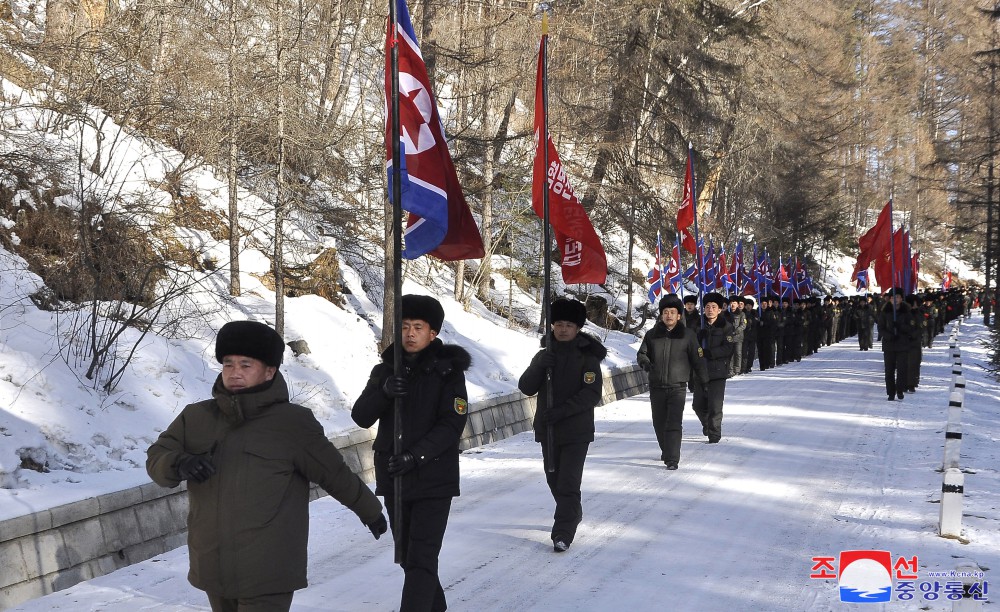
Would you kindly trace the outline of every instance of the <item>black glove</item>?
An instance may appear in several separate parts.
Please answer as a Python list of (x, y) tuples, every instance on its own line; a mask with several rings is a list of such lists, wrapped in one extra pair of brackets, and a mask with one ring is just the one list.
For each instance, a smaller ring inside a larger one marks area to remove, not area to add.
[(409, 451), (404, 451), (403, 453), (391, 456), (388, 461), (388, 468), (389, 474), (393, 476), (402, 475), (410, 471), (416, 467), (416, 461), (413, 455)]
[(372, 522), (366, 525), (377, 541), (382, 534), (386, 533), (388, 526), (386, 518), (384, 514), (380, 514), (378, 518)]
[(555, 356), (553, 352), (546, 350), (538, 352), (533, 360), (535, 366), (542, 369), (552, 369), (555, 365)]
[(651, 362), (647, 359), (641, 359), (638, 363), (640, 367), (643, 371), (648, 373), (651, 368)]
[(212, 462), (204, 456), (198, 455), (184, 454), (177, 462), (175, 467), (181, 480), (191, 480), (200, 483), (205, 481), (216, 473), (216, 469)]
[(389, 398), (393, 398), (405, 396), (408, 392), (408, 382), (406, 377), (390, 375), (383, 383), (382, 388), (383, 393)]

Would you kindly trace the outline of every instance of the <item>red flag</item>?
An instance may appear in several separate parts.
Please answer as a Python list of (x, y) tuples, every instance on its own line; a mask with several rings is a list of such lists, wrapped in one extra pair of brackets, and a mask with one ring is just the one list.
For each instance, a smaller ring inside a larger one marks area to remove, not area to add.
[(693, 164), (692, 157), (689, 149), (688, 159), (686, 167), (685, 179), (682, 203), (677, 214), (677, 230), (681, 235), (681, 243), (685, 250), (692, 254), (696, 254), (697, 247), (695, 239), (690, 229), (694, 223), (695, 215), (695, 208), (693, 188)]
[[(545, 118), (543, 105), (544, 55), (547, 35), (543, 34), (540, 45), (538, 68), (537, 72), (534, 126), (535, 130), (536, 152), (534, 162), (532, 200), (534, 210), (539, 217), (544, 219), (543, 189), (546, 183), (549, 191), (549, 219), (560, 249), (563, 279), (565, 283), (604, 283), (607, 275), (607, 261), (605, 252), (584, 208), (575, 195), (551, 138), (547, 133), (543, 135)], [(549, 168), (544, 168), (543, 146), (547, 146)]]
[(875, 259), (874, 266), (877, 284), (884, 289), (902, 286), (902, 270), (910, 265), (906, 251), (907, 245), (903, 244), (907, 239), (904, 229), (901, 227), (891, 235), (891, 248), (889, 247)]
[(878, 217), (876, 224), (872, 228), (859, 238), (859, 253), (857, 269), (866, 269), (873, 260), (877, 260), (883, 253), (887, 253), (890, 247), (890, 237), (892, 232), (891, 199), (884, 207)]

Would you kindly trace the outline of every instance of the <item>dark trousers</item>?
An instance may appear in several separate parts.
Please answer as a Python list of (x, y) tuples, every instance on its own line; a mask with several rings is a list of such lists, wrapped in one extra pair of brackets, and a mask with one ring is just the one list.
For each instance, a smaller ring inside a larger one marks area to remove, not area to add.
[(589, 446), (589, 442), (554, 445), (554, 457), (550, 455), (547, 444), (542, 443), (543, 464), (547, 466), (551, 465), (555, 468), (553, 472), (546, 471), (546, 480), (556, 505), (553, 518), (552, 539), (563, 538), (567, 544), (572, 543), (578, 526), (582, 519), (581, 486), (583, 469)]
[(908, 351), (888, 351), (883, 353), (885, 373), (885, 383), (886, 391), (888, 396), (895, 396), (899, 392), (904, 392), (907, 387), (907, 379)]
[(783, 356), (785, 363), (789, 363), (793, 361), (801, 361), (802, 335), (800, 334), (791, 335), (787, 334), (784, 337), (784, 347)]
[(693, 408), (703, 427), (703, 431), (710, 441), (721, 439), (722, 433), (723, 405), (726, 383), (726, 378), (709, 381), (704, 390), (696, 384), (693, 396)]
[(922, 359), (922, 347), (918, 346), (907, 351), (907, 388), (912, 389), (918, 386), (920, 375), (920, 370)]
[(782, 365), (787, 363), (787, 357), (785, 354), (785, 337), (782, 333), (776, 336), (775, 344), (776, 348), (775, 354), (776, 356), (776, 365)]
[(858, 332), (859, 346), (860, 350), (867, 350), (871, 349), (873, 345), (872, 336), (872, 330), (870, 326), (862, 325)]
[[(452, 497), (403, 500), (401, 529), (398, 540), (402, 548), (401, 555), (404, 581), (399, 612), (442, 612), (447, 609), (445, 595), (438, 576), (438, 559), (449, 516)], [(384, 496), (393, 534), (397, 533), (394, 512), (394, 495)]]
[(293, 597), (293, 591), (284, 593), (271, 594), (245, 598), (225, 598), (211, 593), (207, 593), (212, 612), (287, 612), (290, 608)]
[(760, 369), (764, 370), (776, 367), (775, 366), (775, 342), (773, 337), (768, 337), (758, 340), (758, 346)]
[(660, 461), (671, 462), (679, 462), (682, 437), (682, 423), (686, 397), (685, 388), (682, 384), (669, 388), (650, 388), (650, 397), (653, 427), (661, 452)]
[(757, 340), (746, 342), (744, 342), (743, 349), (743, 359), (741, 373), (747, 373), (752, 370), (752, 366), (756, 356)]

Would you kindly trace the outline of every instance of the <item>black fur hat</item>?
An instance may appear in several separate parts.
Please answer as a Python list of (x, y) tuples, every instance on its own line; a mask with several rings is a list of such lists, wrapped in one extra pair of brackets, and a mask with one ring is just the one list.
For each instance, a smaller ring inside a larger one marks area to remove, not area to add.
[(675, 308), (679, 313), (683, 313), (684, 308), (683, 303), (679, 297), (674, 294), (669, 294), (660, 299), (658, 306), (661, 315), (666, 308)]
[(586, 322), (587, 318), (586, 306), (577, 300), (565, 298), (558, 298), (552, 304), (550, 310), (550, 323), (554, 323), (557, 321), (566, 321), (571, 322), (582, 328)]
[(683, 297), (683, 303), (686, 304), (688, 303), (697, 304), (698, 300), (698, 299), (697, 295), (689, 294), (688, 294)]
[(402, 296), (402, 308), (401, 319), (416, 319), (426, 321), (431, 328), (439, 334), (444, 320), (444, 311), (440, 302), (431, 296), (409, 294)]
[(257, 359), (272, 367), (279, 367), (282, 363), (285, 346), (282, 337), (272, 328), (264, 323), (253, 321), (232, 321), (224, 325), (219, 331), (216, 341), (216, 358), (221, 364), (227, 355), (238, 355), (250, 357)]
[(719, 293), (715, 292), (710, 292), (705, 294), (703, 298), (703, 304), (711, 303), (715, 303), (721, 308), (726, 308), (726, 298)]

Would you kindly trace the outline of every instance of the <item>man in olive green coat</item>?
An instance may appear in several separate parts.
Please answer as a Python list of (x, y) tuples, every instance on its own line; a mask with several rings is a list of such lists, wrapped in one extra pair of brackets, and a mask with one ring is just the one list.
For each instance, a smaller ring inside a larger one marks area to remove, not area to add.
[(289, 610), (294, 590), (306, 587), (309, 482), (315, 482), (359, 517), (377, 539), (388, 528), (381, 504), (369, 488), (350, 470), (309, 409), (290, 403), (287, 385), (278, 371), (285, 346), (279, 334), (265, 324), (249, 321), (226, 323), (217, 336), (216, 357), (224, 367), (212, 390), (213, 399), (188, 405), (147, 451), (147, 472), (158, 485), (172, 488), (187, 480), (189, 497), (188, 534), (190, 565), (188, 578), (191, 584), (207, 593), (213, 612)]

